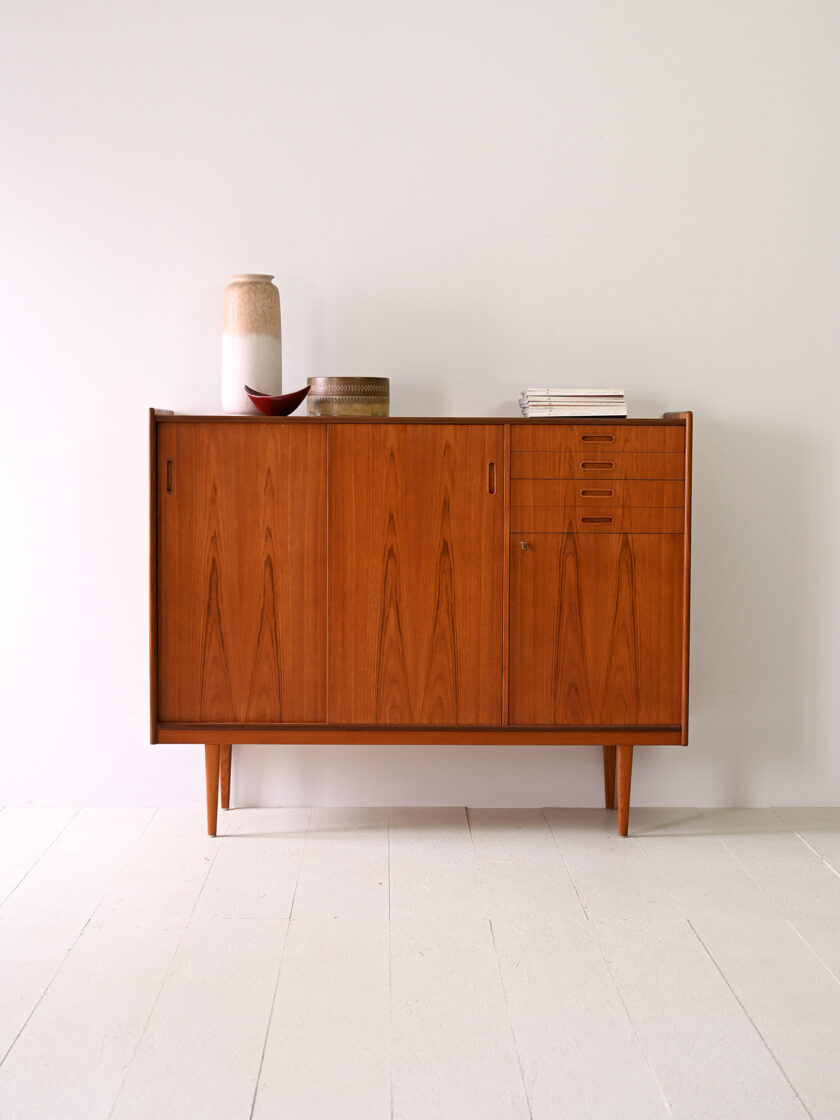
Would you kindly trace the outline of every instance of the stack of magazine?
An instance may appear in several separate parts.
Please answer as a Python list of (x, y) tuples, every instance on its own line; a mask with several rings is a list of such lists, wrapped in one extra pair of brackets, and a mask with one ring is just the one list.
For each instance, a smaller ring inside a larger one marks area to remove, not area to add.
[(552, 417), (613, 417), (622, 418), (628, 416), (624, 390), (567, 390), (548, 388), (533, 387), (523, 390), (519, 399), (522, 415), (529, 418)]

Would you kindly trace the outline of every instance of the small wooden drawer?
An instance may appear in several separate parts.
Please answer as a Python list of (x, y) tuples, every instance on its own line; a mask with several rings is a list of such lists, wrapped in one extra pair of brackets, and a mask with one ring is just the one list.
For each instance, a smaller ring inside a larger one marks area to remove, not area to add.
[(635, 479), (680, 480), (684, 478), (685, 466), (685, 456), (679, 453), (613, 453), (602, 451), (589, 453), (569, 452), (512, 451), (510, 455), (510, 478), (515, 479)]
[(569, 451), (601, 454), (610, 452), (665, 453), (685, 453), (685, 427), (681, 424), (644, 425), (610, 424), (597, 425), (591, 424), (573, 425), (559, 424), (511, 425), (511, 451), (539, 451), (548, 452)]
[(512, 506), (510, 512), (510, 532), (519, 534), (528, 532), (619, 533), (680, 533), (684, 531), (685, 516), (684, 509), (671, 507), (663, 508), (625, 507), (615, 509), (583, 507), (531, 506)]
[(605, 506), (618, 508), (624, 506), (647, 507), (680, 507), (684, 505), (685, 490), (683, 481), (637, 480), (596, 481), (519, 478), (510, 482), (510, 506)]

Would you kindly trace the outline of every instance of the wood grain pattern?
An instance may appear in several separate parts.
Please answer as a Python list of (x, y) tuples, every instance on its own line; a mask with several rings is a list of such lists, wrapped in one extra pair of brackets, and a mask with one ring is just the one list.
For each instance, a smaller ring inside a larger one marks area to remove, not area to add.
[(680, 508), (619, 507), (615, 508), (598, 507), (513, 506), (510, 513), (510, 531), (524, 534), (544, 532), (609, 533), (682, 533), (684, 524), (684, 511)]
[[(326, 716), (326, 612), (323, 603), (326, 581), (326, 429), (311, 427), (278, 429), (268, 426), (221, 425), (211, 420), (202, 425), (169, 424), (160, 429), (158, 443), (158, 655), (159, 667), (158, 714), (160, 721), (323, 721)], [(165, 490), (165, 459), (174, 461), (173, 492)]]
[(510, 485), (510, 506), (596, 506), (664, 508), (668, 507), (683, 508), (685, 496), (685, 483), (680, 480), (597, 480), (513, 479)]
[(504, 481), (499, 470), (494, 494), (488, 488), (488, 463), (501, 464), (504, 450), (503, 426), (407, 425), (392, 423), (386, 426), (355, 425), (334, 428), (330, 438), (330, 722), (384, 724), (501, 724), (502, 600)]
[(511, 534), (510, 639), (511, 643), (510, 716), (511, 724), (592, 725), (677, 724), (681, 716), (681, 670), (683, 535), (679, 534), (545, 534), (534, 534), (523, 552), (517, 535)]
[(511, 451), (511, 478), (578, 479), (653, 479), (666, 480), (683, 479), (685, 471), (685, 457), (683, 453), (611, 453), (603, 451), (588, 453), (569, 452)]
[(577, 453), (642, 452), (684, 453), (685, 433), (683, 426), (657, 426), (653, 425), (631, 426), (614, 422), (597, 425), (593, 424), (567, 423), (560, 427), (542, 423), (513, 427), (511, 442), (511, 451), (572, 451)]

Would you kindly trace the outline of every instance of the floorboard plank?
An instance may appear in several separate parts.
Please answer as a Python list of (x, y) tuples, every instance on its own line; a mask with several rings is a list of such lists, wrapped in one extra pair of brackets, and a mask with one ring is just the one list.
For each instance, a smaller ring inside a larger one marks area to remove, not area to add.
[(254, 1120), (293, 1117), (297, 1120), (386, 1120), (390, 1115), (389, 1056), (388, 839), (386, 809), (312, 810), (254, 1107)]
[(706, 912), (692, 922), (698, 936), (806, 1108), (815, 1118), (840, 1116), (840, 1063), (838, 1059), (838, 1039), (840, 1035), (840, 988), (783, 916), (734, 914)]
[(840, 810), (827, 808), (805, 809), (778, 810), (704, 810), (703, 815), (708, 827), (719, 835), (722, 842), (758, 887), (774, 911), (786, 920), (825, 969), (827, 981), (840, 985), (840, 879), (832, 863), (840, 854), (838, 824)]
[(835, 874), (840, 875), (840, 807), (822, 807), (820, 808), (779, 808), (775, 810), (780, 819), (790, 828), (828, 864)]
[(79, 812), (0, 908), (0, 1034), (0, 1064), (48, 988), (111, 883), (153, 816), (153, 810), (91, 810)]
[(92, 916), (0, 1070), (0, 1115), (11, 1115), (20, 1120), (61, 1116), (65, 1120), (106, 1120), (131, 1061), (210, 868), (215, 842), (199, 834), (183, 835), (194, 814), (166, 809), (155, 816)]
[(715, 828), (698, 810), (642, 809), (633, 811), (638, 832), (635, 842), (654, 869), (658, 877), (663, 877), (680, 916), (690, 916), (706, 910), (724, 909), (751, 912), (762, 911), (772, 906), (772, 900), (727, 846), (722, 835), (717, 835)]
[(219, 832), (226, 839), (218, 847), (216, 858), (196, 910), (196, 917), (275, 918), (288, 919), (299, 871), (309, 813), (308, 809), (286, 808), (226, 812), (220, 815)]
[(782, 913), (803, 912), (840, 919), (840, 878), (813, 847), (806, 843), (772, 810), (703, 810), (703, 816), (709, 829), (715, 833), (776, 908)]
[(806, 1120), (808, 1115), (761, 1038), (687, 921), (644, 922), (607, 919), (596, 923), (596, 933), (621, 996), (674, 1115), (682, 1120), (706, 1120), (710, 1117), (725, 1118), (760, 1117), (764, 1120)]
[(182, 1120), (186, 1117), (200, 1117), (204, 1120), (247, 1120), (250, 1114), (287, 922), (283, 920), (194, 918), (186, 931), (111, 1114), (117, 1120)]
[(394, 1120), (452, 1120), (528, 1120), (529, 1108), (515, 1046), (491, 931), (485, 908), (464, 809), (392, 809), (390, 833), (392, 1077)]
[(635, 810), (630, 823), (634, 833), (628, 838), (619, 837), (615, 830), (615, 815), (603, 810), (569, 809), (545, 809), (545, 815), (558, 849), (588, 917), (592, 920), (603, 918), (622, 918), (644, 920), (663, 918), (677, 919), (683, 915), (672, 893), (670, 877), (649, 860), (643, 844), (634, 836), (638, 825)]
[(471, 831), (513, 1031), (534, 1120), (580, 1116), (610, 1120), (617, 1116), (642, 1120), (668, 1115), (662, 1093), (626, 1012), (542, 811), (470, 810)]
[(79, 811), (71, 808), (21, 808), (7, 807), (0, 814), (0, 907)]
[(559, 852), (542, 810), (470, 809), (468, 817), (475, 855), (478, 865), (484, 906), (493, 921), (504, 919), (525, 928), (585, 917), (583, 907)]

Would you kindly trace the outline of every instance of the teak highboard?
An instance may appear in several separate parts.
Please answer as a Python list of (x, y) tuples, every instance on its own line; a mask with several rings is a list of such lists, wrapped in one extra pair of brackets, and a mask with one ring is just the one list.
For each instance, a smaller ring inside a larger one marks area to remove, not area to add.
[(606, 808), (618, 808), (618, 832), (627, 835), (633, 744), (686, 744), (688, 728), (688, 652), (692, 413), (670, 413), (658, 420), (341, 419), (179, 415), (151, 409), (151, 742), (205, 744), (208, 832), (215, 836), (218, 799), (228, 808), (232, 743), (596, 744), (602, 746)]

